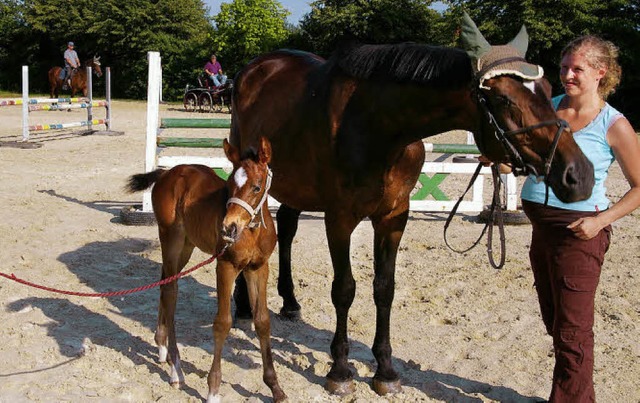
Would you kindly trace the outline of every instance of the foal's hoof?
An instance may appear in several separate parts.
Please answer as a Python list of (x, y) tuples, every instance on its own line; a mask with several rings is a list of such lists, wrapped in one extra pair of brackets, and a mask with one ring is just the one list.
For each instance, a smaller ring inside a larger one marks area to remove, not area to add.
[(388, 394), (401, 393), (402, 389), (400, 380), (390, 381), (384, 381), (373, 379), (373, 388), (376, 393), (381, 396), (384, 396)]
[(325, 386), (326, 390), (332, 394), (342, 396), (352, 394), (355, 392), (355, 386), (353, 380), (338, 382), (327, 378), (327, 382)]
[(283, 318), (289, 320), (296, 321), (301, 319), (301, 311), (300, 309), (296, 310), (292, 310), (286, 309), (284, 307), (280, 309), (279, 315)]

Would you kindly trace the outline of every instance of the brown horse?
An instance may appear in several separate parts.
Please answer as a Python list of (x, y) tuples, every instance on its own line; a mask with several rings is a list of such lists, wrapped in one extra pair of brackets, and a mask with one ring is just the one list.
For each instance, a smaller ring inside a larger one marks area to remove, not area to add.
[[(493, 61), (481, 64), (463, 50), (415, 44), (350, 46), (339, 49), (329, 61), (304, 51), (282, 50), (262, 55), (252, 61), (236, 76), (230, 142), (242, 150), (255, 145), (261, 135), (268, 137), (272, 143), (273, 196), (282, 203), (277, 213), (277, 229), (280, 255), (278, 289), (283, 299), (282, 315), (299, 317), (300, 306), (295, 298), (291, 270), (291, 247), (301, 211), (323, 211), (327, 238), (334, 273), (331, 294), (336, 314), (336, 329), (331, 345), (332, 365), (327, 377), (327, 390), (341, 394), (353, 392), (353, 377), (348, 364), (349, 343), (347, 334), (348, 314), (354, 299), (356, 286), (350, 263), (350, 237), (359, 222), (368, 217), (374, 229), (374, 300), (376, 308), (376, 331), (372, 349), (378, 364), (372, 386), (379, 395), (401, 390), (400, 381), (391, 361), (390, 316), (393, 299), (396, 256), (408, 217), (410, 194), (420, 173), (425, 157), (422, 139), (455, 129), (473, 131), (480, 150), (492, 161), (509, 163), (520, 171), (542, 177), (560, 199), (567, 201), (581, 200), (589, 196), (594, 183), (593, 166), (578, 147), (565, 123), (558, 120), (550, 102), (550, 86), (539, 68), (524, 61), (521, 32), (509, 45), (492, 46), (485, 42), (475, 48), (488, 50)], [(246, 315), (247, 307), (238, 284), (236, 317)]]
[[(208, 378), (209, 393), (207, 401), (218, 401), (221, 378), (221, 356), (223, 345), (231, 326), (231, 299), (234, 280), (241, 272), (249, 285), (249, 296), (256, 332), (259, 338), (263, 364), (263, 379), (271, 390), (275, 401), (282, 401), (287, 397), (279, 386), (273, 364), (270, 342), (270, 321), (266, 295), (268, 275), (268, 260), (276, 244), (274, 224), (267, 205), (267, 193), (270, 187), (271, 173), (268, 166), (271, 156), (269, 140), (263, 139), (256, 150), (250, 150), (242, 159), (237, 148), (224, 140), (224, 152), (233, 164), (233, 171), (226, 183), (209, 168), (201, 165), (179, 165), (168, 171), (160, 170), (132, 176), (127, 187), (131, 192), (144, 190), (155, 183), (152, 193), (152, 203), (158, 225), (162, 252), (162, 278), (167, 278), (180, 272), (188, 262), (194, 247), (212, 255), (228, 246), (217, 260), (216, 274), (217, 278), (218, 309), (214, 322), (214, 358)], [(161, 287), (158, 321), (155, 340), (159, 347), (160, 363), (169, 360), (171, 367), (171, 385), (178, 386), (184, 381), (176, 339), (174, 318), (178, 287), (177, 281)]]
[[(101, 77), (102, 75), (101, 67), (99, 57), (94, 56), (93, 58), (85, 61), (80, 68), (75, 69), (72, 73), (71, 82), (71, 97), (73, 97), (80, 92), (86, 97), (88, 93), (86, 67), (91, 67), (97, 77)], [(50, 94), (51, 98), (58, 98), (63, 86), (63, 81), (60, 77), (61, 71), (64, 69), (56, 66), (51, 68), (48, 73), (48, 76), (50, 88)]]

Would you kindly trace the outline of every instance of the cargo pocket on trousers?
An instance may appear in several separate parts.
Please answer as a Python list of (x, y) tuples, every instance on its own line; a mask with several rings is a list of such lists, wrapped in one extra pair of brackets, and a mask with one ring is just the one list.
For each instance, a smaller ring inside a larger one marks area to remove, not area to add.
[(599, 277), (589, 276), (568, 275), (563, 277), (563, 285), (560, 305), (559, 306), (558, 319), (562, 318), (560, 326), (565, 329), (574, 329), (580, 332), (591, 331), (593, 325), (595, 292), (599, 281)]

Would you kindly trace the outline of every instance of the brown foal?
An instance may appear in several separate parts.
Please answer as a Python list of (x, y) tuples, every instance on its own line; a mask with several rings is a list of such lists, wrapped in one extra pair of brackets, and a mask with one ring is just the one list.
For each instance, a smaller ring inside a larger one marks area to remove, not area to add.
[[(271, 215), (268, 210), (267, 195), (271, 181), (271, 173), (268, 166), (271, 158), (271, 146), (269, 140), (262, 138), (257, 151), (253, 149), (241, 157), (238, 149), (224, 140), (224, 152), (233, 165), (233, 171), (226, 182), (217, 176), (212, 169), (201, 165), (179, 165), (167, 171), (160, 169), (149, 173), (130, 176), (127, 188), (130, 192), (145, 190), (155, 183), (152, 193), (152, 203), (158, 226), (162, 252), (162, 279), (167, 278), (180, 272), (188, 262), (195, 247), (210, 255), (227, 249), (218, 257), (216, 270), (217, 278), (218, 310), (213, 324), (214, 344), (214, 358), (208, 378), (209, 393), (207, 402), (220, 401), (219, 388), (221, 381), (221, 357), (223, 345), (232, 325), (231, 300), (234, 281), (241, 271), (247, 282), (255, 329), (259, 339), (263, 365), (263, 379), (271, 390), (275, 401), (281, 401), (287, 398), (279, 385), (273, 363), (270, 341), (270, 321), (266, 295), (268, 275), (268, 260), (276, 244), (276, 233)], [(169, 361), (171, 368), (171, 384), (178, 388), (184, 381), (176, 339), (174, 318), (178, 287), (177, 281), (161, 286), (158, 322), (155, 339), (159, 347), (159, 362)]]

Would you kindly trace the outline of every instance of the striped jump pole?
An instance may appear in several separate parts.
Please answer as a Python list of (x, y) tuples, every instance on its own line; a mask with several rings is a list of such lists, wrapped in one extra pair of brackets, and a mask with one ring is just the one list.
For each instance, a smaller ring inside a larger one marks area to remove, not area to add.
[(29, 105), (28, 110), (29, 108), (30, 113), (32, 111), (44, 110), (53, 111), (71, 109), (80, 109), (89, 108), (90, 106), (94, 107), (98, 107), (107, 106), (107, 101), (92, 101), (91, 103), (87, 102), (65, 105), (58, 105), (54, 104), (44, 105)]
[[(58, 103), (81, 102), (87, 102), (90, 100), (85, 97), (75, 97), (73, 98), (32, 98), (28, 99), (27, 104), (30, 105), (46, 103)], [(14, 98), (12, 99), (0, 99), (0, 106), (24, 105), (23, 98)]]
[(76, 127), (89, 127), (89, 128), (93, 125), (106, 124), (106, 119), (94, 119), (92, 120), (84, 121), (68, 123), (57, 123), (38, 125), (34, 125), (28, 126), (28, 130), (32, 131), (55, 130)]

